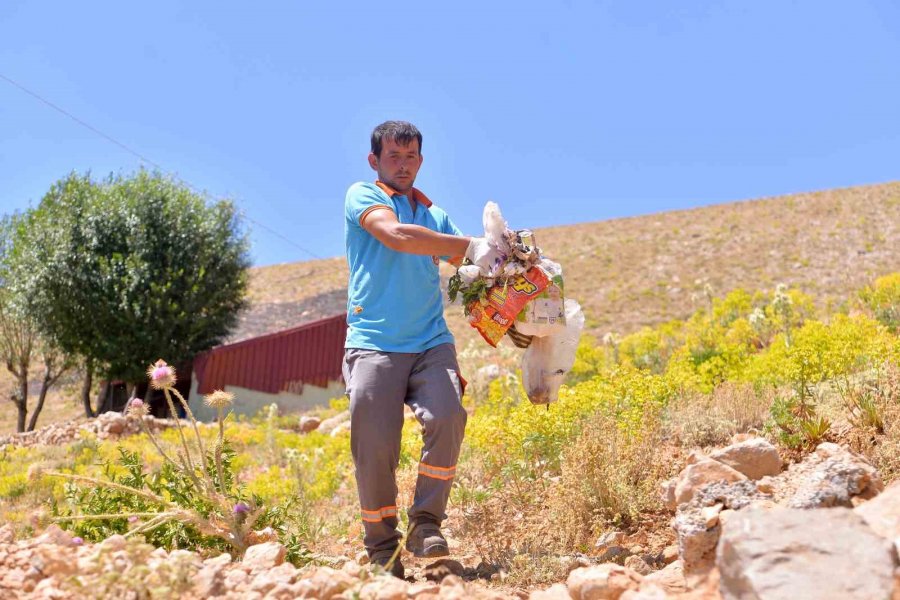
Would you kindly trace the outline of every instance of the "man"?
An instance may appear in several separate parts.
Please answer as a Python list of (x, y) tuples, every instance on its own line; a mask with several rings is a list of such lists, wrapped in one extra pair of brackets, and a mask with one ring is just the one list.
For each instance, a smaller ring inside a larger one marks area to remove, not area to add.
[[(422, 426), (424, 442), (413, 504), (408, 513), (411, 530), (405, 547), (417, 557), (440, 557), (450, 553), (441, 529), (467, 417), (461, 403), (465, 382), (459, 373), (453, 337), (444, 320), (438, 268), (439, 258), (466, 257), (487, 272), (499, 261), (499, 253), (483, 238), (465, 238), (447, 215), (413, 185), (422, 162), (422, 134), (408, 122), (388, 121), (374, 128), (368, 162), (379, 178), (375, 183), (356, 183), (349, 188), (345, 202), (345, 238), (349, 269), (347, 335), (343, 367), (351, 414), (351, 445), (365, 534), (364, 542), (371, 562), (387, 566), (399, 543), (395, 473), (399, 460), (404, 404), (409, 406)], [(391, 573), (403, 578), (403, 567), (398, 558), (391, 565)]]

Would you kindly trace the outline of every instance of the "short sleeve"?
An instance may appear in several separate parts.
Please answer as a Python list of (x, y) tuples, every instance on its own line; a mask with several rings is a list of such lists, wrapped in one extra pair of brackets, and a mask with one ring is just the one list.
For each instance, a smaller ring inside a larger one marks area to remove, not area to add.
[(462, 232), (453, 222), (450, 217), (445, 214), (444, 220), (442, 224), (442, 233), (458, 236), (463, 236)]
[(372, 186), (369, 186), (363, 183), (358, 183), (353, 185), (348, 189), (345, 200), (345, 217), (348, 222), (361, 227), (361, 221), (369, 212), (383, 208), (392, 209), (392, 207), (386, 202), (382, 193)]

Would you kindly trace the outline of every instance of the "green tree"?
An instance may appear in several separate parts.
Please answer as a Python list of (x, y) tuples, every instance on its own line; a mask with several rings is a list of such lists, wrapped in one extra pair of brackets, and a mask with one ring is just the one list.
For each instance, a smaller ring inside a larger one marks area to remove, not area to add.
[(28, 280), (40, 329), (66, 352), (84, 357), (86, 374), (83, 399), (87, 416), (95, 416), (88, 394), (92, 375), (136, 383), (145, 377), (142, 367), (162, 356), (175, 365), (219, 343), (236, 324), (238, 312), (244, 307), (249, 263), (247, 238), (232, 202), (226, 201), (208, 202), (206, 198), (163, 175), (142, 170), (128, 177), (114, 176), (97, 183), (90, 176), (74, 174), (54, 184), (35, 211), (31, 228), (33, 270)]
[[(27, 230), (30, 214), (6, 216), (0, 223), (0, 360), (16, 380), (10, 398), (17, 410), (17, 432), (34, 430), (50, 389), (62, 375), (73, 368), (73, 361), (45, 336), (40, 334), (38, 325), (33, 316), (32, 299), (22, 282), (31, 267), (21, 250), (27, 246), (20, 241)], [(33, 360), (39, 357), (43, 360), (43, 370), (37, 403), (34, 407), (28, 420), (30, 372)]]

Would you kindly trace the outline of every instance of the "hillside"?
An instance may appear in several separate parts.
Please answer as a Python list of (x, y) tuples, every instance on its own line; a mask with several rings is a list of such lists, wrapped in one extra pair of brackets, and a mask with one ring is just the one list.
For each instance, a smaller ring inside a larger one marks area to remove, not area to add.
[[(588, 332), (598, 337), (611, 330), (625, 335), (643, 326), (687, 316), (703, 298), (707, 283), (718, 296), (736, 287), (767, 290), (782, 282), (804, 289), (826, 310), (839, 306), (855, 290), (900, 265), (900, 182), (880, 184), (738, 202), (687, 210), (536, 230), (536, 238), (546, 255), (560, 262), (565, 270), (568, 295), (581, 301), (588, 318)], [(233, 339), (243, 339), (344, 311), (347, 270), (343, 257), (325, 260), (291, 263), (256, 268), (251, 272), (250, 307)], [(457, 306), (448, 306), (446, 312), (452, 329), (462, 343), (475, 338)], [(510, 223), (514, 227), (529, 227), (529, 223)]]

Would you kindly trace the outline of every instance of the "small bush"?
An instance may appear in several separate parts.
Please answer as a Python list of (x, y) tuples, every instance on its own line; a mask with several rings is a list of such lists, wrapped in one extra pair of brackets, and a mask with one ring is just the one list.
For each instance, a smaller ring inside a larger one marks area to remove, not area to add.
[(689, 448), (727, 444), (735, 434), (748, 432), (762, 429), (769, 414), (769, 409), (774, 399), (774, 390), (770, 386), (757, 390), (749, 384), (727, 382), (720, 385), (711, 394), (688, 393), (680, 395), (669, 404), (664, 425), (667, 436), (680, 445)]
[(658, 506), (658, 484), (669, 474), (670, 466), (662, 459), (659, 417), (655, 411), (648, 411), (640, 432), (624, 432), (611, 416), (598, 414), (588, 420), (577, 439), (564, 450), (560, 482), (550, 491), (549, 502), (551, 518), (554, 522), (565, 525), (557, 528), (558, 539), (564, 547), (586, 549), (602, 531), (612, 526), (619, 528), (634, 524), (640, 513), (651, 512)]
[(876, 279), (873, 285), (865, 287), (860, 293), (860, 297), (863, 302), (872, 312), (877, 320), (886, 326), (893, 333), (900, 333), (900, 273), (895, 273)]

